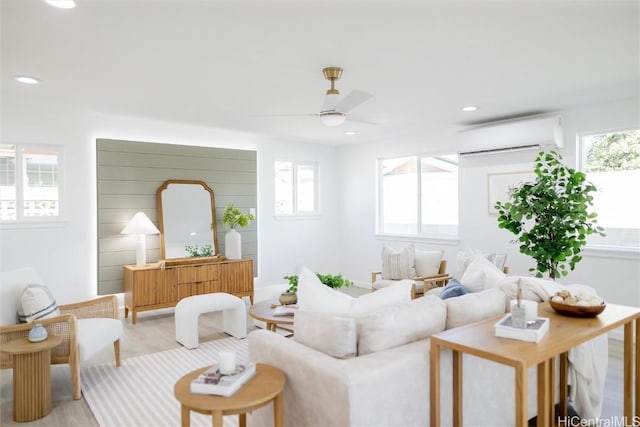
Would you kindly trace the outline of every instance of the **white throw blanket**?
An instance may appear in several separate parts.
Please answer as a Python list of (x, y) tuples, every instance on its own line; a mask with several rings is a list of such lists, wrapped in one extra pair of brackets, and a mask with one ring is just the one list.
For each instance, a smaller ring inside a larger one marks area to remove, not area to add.
[[(608, 342), (607, 335), (602, 335), (570, 350), (568, 354), (569, 363), (568, 374), (568, 381), (571, 386), (570, 397), (574, 408), (581, 417), (590, 424), (595, 424), (601, 415), (603, 394), (608, 363)], [(595, 290), (589, 286), (576, 284), (566, 286), (553, 281), (523, 276), (508, 276), (500, 283), (500, 287), (506, 293), (509, 298), (515, 298), (517, 291), (517, 283), (519, 282), (522, 289), (523, 298), (543, 301), (547, 301), (558, 291), (566, 289), (574, 295), (581, 293), (597, 295)]]

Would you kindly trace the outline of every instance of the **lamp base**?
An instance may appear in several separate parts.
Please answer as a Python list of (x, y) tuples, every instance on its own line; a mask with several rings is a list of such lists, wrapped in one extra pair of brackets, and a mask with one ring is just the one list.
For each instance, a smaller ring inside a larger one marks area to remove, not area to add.
[(136, 237), (137, 241), (136, 248), (136, 266), (141, 267), (146, 266), (146, 236), (143, 234), (141, 234)]

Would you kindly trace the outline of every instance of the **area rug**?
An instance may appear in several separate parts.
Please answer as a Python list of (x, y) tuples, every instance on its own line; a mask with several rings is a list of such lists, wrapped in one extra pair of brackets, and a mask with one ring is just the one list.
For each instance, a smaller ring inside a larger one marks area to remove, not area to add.
[[(197, 349), (191, 350), (182, 347), (123, 360), (121, 367), (117, 368), (113, 363), (82, 368), (82, 392), (99, 425), (103, 427), (117, 427), (180, 426), (180, 405), (174, 396), (173, 389), (178, 379), (193, 370), (213, 363), (219, 350), (232, 350), (236, 352), (238, 359), (246, 360), (248, 356), (248, 341), (234, 338), (225, 338), (203, 343)], [(207, 416), (191, 411), (191, 426), (212, 426), (211, 416)], [(224, 427), (235, 427), (239, 424), (237, 415), (224, 417)]]

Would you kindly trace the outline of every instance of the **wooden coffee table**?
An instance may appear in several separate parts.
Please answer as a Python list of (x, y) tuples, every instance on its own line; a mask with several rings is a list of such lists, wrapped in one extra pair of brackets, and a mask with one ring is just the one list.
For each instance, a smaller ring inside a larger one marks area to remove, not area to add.
[(13, 417), (15, 421), (20, 422), (32, 421), (47, 416), (51, 410), (51, 388), (50, 377), (51, 349), (63, 342), (62, 336), (49, 336), (45, 341), (32, 343), (25, 337), (13, 340), (2, 345), (1, 351), (12, 355), (13, 373)]
[(274, 402), (274, 426), (283, 427), (283, 402), (282, 393), (285, 382), (285, 377), (282, 371), (277, 368), (263, 364), (256, 364), (256, 374), (233, 395), (228, 397), (190, 393), (190, 382), (211, 366), (204, 367), (191, 372), (179, 379), (174, 388), (175, 397), (181, 404), (181, 426), (186, 427), (190, 426), (190, 411), (213, 416), (213, 427), (223, 427), (223, 415), (239, 414), (239, 427), (246, 427), (246, 412), (262, 407), (272, 401)]
[(273, 316), (273, 307), (281, 304), (276, 300), (267, 300), (252, 305), (249, 310), (249, 315), (254, 319), (265, 322), (267, 330), (275, 332), (276, 328), (279, 328), (289, 332), (294, 332), (291, 328), (284, 327), (281, 325), (293, 325), (294, 321), (294, 316)]

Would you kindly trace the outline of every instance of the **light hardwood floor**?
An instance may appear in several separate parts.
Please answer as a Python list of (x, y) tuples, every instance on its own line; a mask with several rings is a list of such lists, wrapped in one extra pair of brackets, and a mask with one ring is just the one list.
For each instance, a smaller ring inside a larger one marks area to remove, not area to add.
[[(0, 426), (31, 426), (90, 427), (98, 425), (84, 398), (75, 402), (72, 398), (72, 392), (68, 365), (52, 366), (52, 411), (50, 415), (40, 420), (28, 423), (15, 423), (12, 419), (12, 374), (10, 369), (0, 371)], [(175, 339), (173, 308), (139, 314), (137, 324), (132, 326), (130, 319), (124, 320), (124, 334), (121, 344), (123, 364), (129, 358), (141, 355), (179, 347)], [(603, 418), (618, 416), (622, 413), (622, 345), (617, 341), (610, 341), (609, 350), (609, 368), (606, 381), (604, 397)], [(226, 336), (222, 331), (222, 319), (219, 312), (200, 316), (200, 342), (221, 338)], [(113, 363), (113, 350), (107, 349), (87, 363), (93, 364)], [(352, 289), (347, 292), (355, 296), (364, 292), (360, 289)]]

